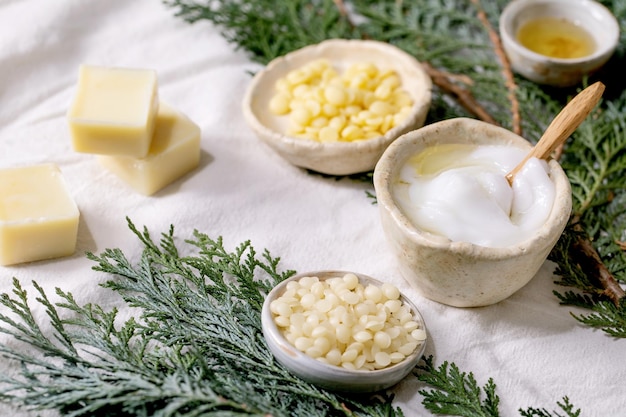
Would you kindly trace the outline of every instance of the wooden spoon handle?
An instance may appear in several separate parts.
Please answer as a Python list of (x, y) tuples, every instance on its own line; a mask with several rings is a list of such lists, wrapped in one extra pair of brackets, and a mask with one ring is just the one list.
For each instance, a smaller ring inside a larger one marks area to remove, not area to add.
[(555, 149), (571, 135), (594, 108), (600, 99), (605, 89), (605, 85), (601, 82), (596, 82), (582, 91), (569, 102), (553, 120), (544, 133), (539, 141), (518, 165), (506, 175), (507, 181), (512, 184), (515, 175), (522, 169), (524, 165), (531, 157), (535, 157), (539, 159), (547, 159)]

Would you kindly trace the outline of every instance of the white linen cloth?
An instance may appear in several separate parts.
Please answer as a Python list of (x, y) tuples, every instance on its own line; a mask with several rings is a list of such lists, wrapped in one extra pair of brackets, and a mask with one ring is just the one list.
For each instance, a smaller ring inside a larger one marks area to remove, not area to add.
[[(354, 270), (394, 283), (421, 308), (430, 336), (425, 355), (434, 355), (437, 366), (445, 360), (456, 363), (462, 371), (473, 372), (480, 386), (493, 376), (501, 399), (500, 409), (503, 416), (519, 415), (518, 409), (531, 406), (554, 410), (564, 394), (588, 416), (616, 416), (625, 414), (626, 341), (613, 339), (600, 332), (581, 326), (570, 315), (572, 308), (559, 306), (553, 292), (552, 265), (546, 264), (529, 284), (507, 300), (489, 307), (470, 309), (449, 308), (421, 297), (402, 280), (382, 231), (377, 207), (366, 196), (367, 185), (312, 175), (287, 163), (257, 139), (244, 121), (240, 107), (252, 71), (260, 68), (221, 37), (219, 30), (206, 21), (189, 25), (158, 0), (0, 0), (0, 168), (51, 162), (58, 164), (81, 211), (77, 252), (70, 257), (0, 268), (0, 292), (10, 292), (12, 276), (20, 279), (33, 296), (30, 280), (37, 280), (53, 298), (55, 286), (74, 293), (81, 302), (94, 302), (108, 307), (121, 304), (115, 294), (96, 285), (108, 277), (90, 270), (93, 264), (84, 257), (85, 250), (97, 253), (117, 246), (133, 257), (140, 253), (140, 244), (127, 228), (125, 217), (129, 216), (139, 227), (147, 226), (155, 237), (173, 224), (179, 238), (188, 238), (195, 228), (214, 237), (222, 235), (229, 250), (249, 238), (257, 250), (265, 249), (282, 258), (281, 267), (301, 272), (325, 269)], [(151, 197), (141, 196), (101, 167), (94, 156), (72, 151), (65, 115), (74, 92), (80, 63), (95, 65), (146, 68), (158, 71), (160, 98), (191, 117), (202, 129), (202, 160), (199, 168)], [(410, 377), (396, 387), (396, 402), (408, 416), (427, 415), (418, 392), (424, 385)], [(0, 405), (0, 415), (33, 416), (38, 414)], [(0, 359), (0, 372), (15, 372), (16, 366)], [(17, 342), (0, 334), (0, 342), (17, 346)]]

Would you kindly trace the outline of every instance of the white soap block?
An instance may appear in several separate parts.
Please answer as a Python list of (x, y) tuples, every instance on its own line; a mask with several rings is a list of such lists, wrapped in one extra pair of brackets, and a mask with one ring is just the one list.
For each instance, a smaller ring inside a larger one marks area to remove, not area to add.
[(112, 68), (84, 65), (80, 67), (76, 93), (67, 115), (74, 150), (78, 152), (111, 155), (124, 155), (136, 157), (143, 157), (147, 155), (153, 133), (158, 106), (157, 76), (154, 70), (138, 69)]
[(151, 195), (193, 169), (198, 165), (200, 157), (200, 128), (186, 116), (172, 107), (164, 103), (160, 103), (156, 121), (155, 131), (148, 155), (144, 158), (137, 158), (122, 156), (98, 156), (99, 163), (122, 179), (139, 192), (145, 195)]
[(70, 194), (60, 171), (55, 164), (43, 164), (27, 167), (0, 169), (0, 265), (9, 265), (70, 255), (75, 252), (79, 219), (79, 210)]

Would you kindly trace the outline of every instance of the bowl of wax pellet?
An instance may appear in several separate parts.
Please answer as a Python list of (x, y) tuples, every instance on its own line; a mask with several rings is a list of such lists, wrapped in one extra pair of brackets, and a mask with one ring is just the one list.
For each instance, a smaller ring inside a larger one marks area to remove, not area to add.
[(597, 71), (610, 59), (619, 42), (619, 25), (614, 15), (603, 5), (593, 0), (517, 0), (509, 3), (504, 9), (500, 17), (499, 26), (504, 50), (514, 71), (535, 82), (558, 87), (568, 87), (581, 82), (584, 77)]
[(378, 41), (332, 39), (297, 50), (273, 60), (263, 69), (255, 74), (246, 92), (242, 107), (246, 121), (259, 138), (278, 154), (293, 165), (328, 175), (349, 175), (372, 170), (385, 149), (398, 136), (423, 125), (430, 106), (432, 81), (417, 60), (397, 47)]
[(399, 291), (397, 287), (362, 274), (343, 271), (319, 271), (295, 275), (274, 288), (267, 296), (262, 309), (262, 326), (265, 339), (276, 360), (300, 378), (325, 389), (341, 392), (374, 392), (386, 389), (398, 383), (414, 369), (424, 352), (427, 336), (424, 320), (415, 305)]

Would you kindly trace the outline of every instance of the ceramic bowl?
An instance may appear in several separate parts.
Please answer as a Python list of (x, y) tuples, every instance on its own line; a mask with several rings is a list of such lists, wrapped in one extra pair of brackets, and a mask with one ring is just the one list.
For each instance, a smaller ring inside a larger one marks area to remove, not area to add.
[[(316, 276), (321, 280), (346, 275), (346, 271), (331, 271), (310, 272), (296, 275), (284, 281), (273, 289), (267, 296), (262, 309), (262, 323), (263, 333), (268, 345), (276, 360), (288, 369), (295, 375), (306, 381), (326, 389), (334, 391), (355, 393), (380, 391), (395, 385), (412, 371), (418, 363), (424, 352), (427, 340), (422, 343), (413, 353), (400, 362), (385, 368), (376, 370), (351, 370), (321, 362), (296, 349), (283, 335), (275, 323), (269, 306), (272, 301), (284, 293), (288, 282), (299, 279), (305, 276)], [(401, 295), (402, 302), (411, 308), (414, 318), (419, 324), (422, 329), (426, 330), (423, 318), (415, 305), (405, 296)], [(366, 285), (370, 283), (380, 286), (382, 282), (366, 275), (355, 273), (362, 284)]]
[(443, 304), (460, 307), (474, 307), (490, 305), (506, 299), (529, 282), (543, 264), (568, 222), (571, 210), (571, 190), (569, 180), (556, 160), (549, 161), (550, 176), (555, 185), (555, 201), (546, 223), (534, 236), (515, 245), (503, 247), (485, 247), (466, 242), (456, 241), (424, 231), (414, 225), (400, 207), (394, 196), (393, 190), (398, 181), (398, 172), (407, 159), (430, 146), (447, 143), (494, 144), (513, 146), (529, 151), (532, 145), (523, 138), (503, 128), (473, 119), (457, 118), (431, 124), (398, 138), (387, 150), (381, 158), (374, 172), (374, 184), (384, 232), (390, 245), (398, 260), (400, 270), (405, 279), (423, 296)]
[[(303, 48), (271, 61), (266, 68), (256, 73), (248, 87), (243, 103), (243, 113), (247, 122), (261, 140), (286, 160), (296, 166), (331, 175), (348, 175), (372, 170), (385, 149), (398, 136), (423, 125), (431, 100), (431, 80), (418, 61), (398, 48), (386, 43), (373, 41), (333, 39)], [(327, 58), (340, 73), (353, 63), (373, 63), (381, 69), (388, 68), (394, 69), (400, 76), (404, 90), (412, 97), (414, 103), (410, 115), (400, 124), (378, 137), (350, 142), (341, 142), (321, 143), (313, 140), (298, 138), (288, 135), (288, 116), (276, 116), (269, 108), (269, 103), (275, 92), (275, 82), (291, 71), (319, 58)]]
[[(580, 82), (585, 75), (592, 74), (600, 68), (608, 61), (618, 44), (619, 38), (619, 25), (612, 13), (603, 5), (593, 0), (514, 0), (505, 7), (500, 17), (499, 28), (504, 49), (514, 71), (534, 82), (561, 87), (571, 86)], [(596, 46), (594, 52), (581, 58), (567, 59), (552, 58), (532, 51), (521, 45), (517, 38), (517, 33), (521, 26), (534, 19), (548, 17), (566, 20), (579, 26), (592, 36)]]

